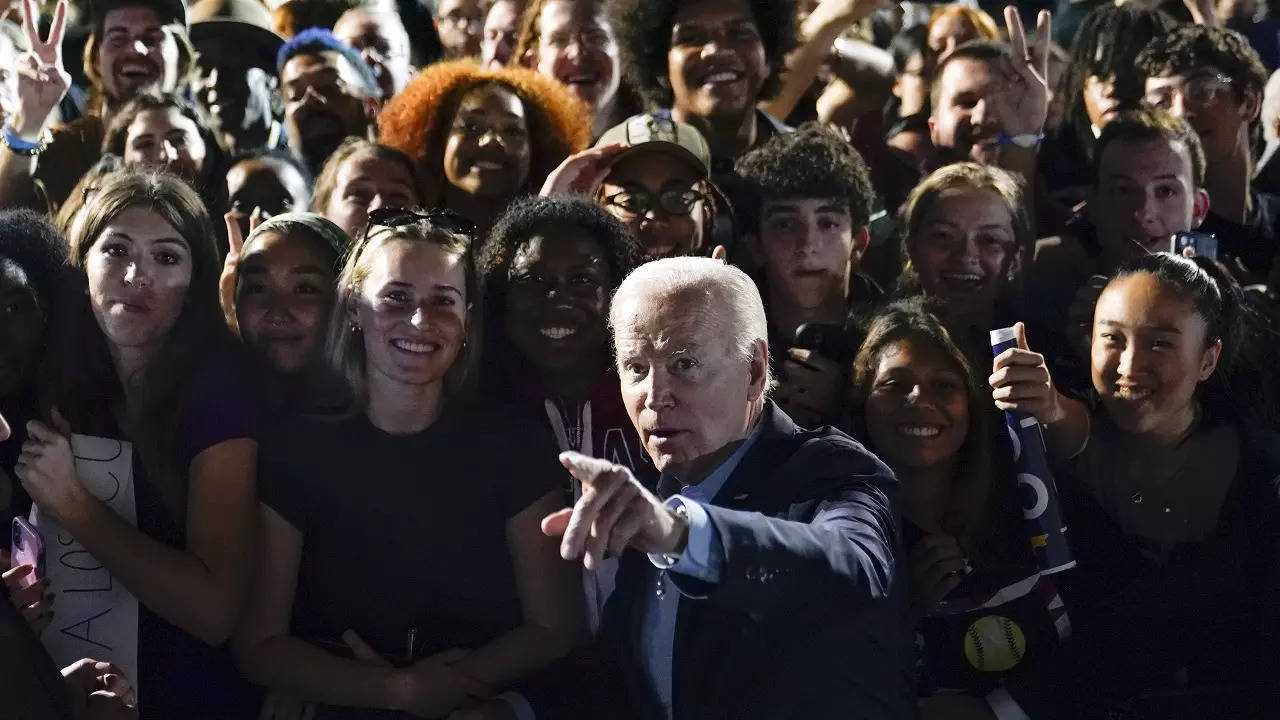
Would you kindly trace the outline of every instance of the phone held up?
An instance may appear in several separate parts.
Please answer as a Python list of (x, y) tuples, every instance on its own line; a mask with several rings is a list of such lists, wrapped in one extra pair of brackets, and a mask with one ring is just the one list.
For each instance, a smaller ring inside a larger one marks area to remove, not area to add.
[(843, 325), (832, 323), (805, 323), (797, 328), (793, 344), (795, 348), (811, 350), (822, 356), (839, 363), (843, 363), (851, 360), (854, 353)]
[(1183, 256), (1188, 247), (1191, 251), (1191, 256), (1214, 260), (1218, 260), (1218, 242), (1215, 235), (1197, 231), (1181, 232), (1173, 236), (1171, 252), (1176, 255)]
[(34, 571), (19, 581), (23, 588), (31, 586), (44, 577), (45, 573), (45, 545), (42, 537), (39, 532), (24, 519), (20, 517), (14, 517), (11, 524), (11, 557), (12, 567), (19, 567), (23, 565), (33, 565)]

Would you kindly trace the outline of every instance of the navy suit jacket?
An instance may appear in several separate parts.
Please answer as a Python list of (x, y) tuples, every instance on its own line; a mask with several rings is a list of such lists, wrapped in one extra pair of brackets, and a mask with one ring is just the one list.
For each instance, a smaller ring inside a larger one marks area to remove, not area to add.
[[(704, 505), (725, 552), (720, 583), (707, 585), (688, 577), (672, 576), (681, 589), (706, 598), (680, 597), (673, 648), (673, 715), (676, 720), (715, 718), (819, 719), (823, 718), (891, 720), (916, 716), (911, 669), (913, 646), (905, 599), (905, 563), (901, 554), (896, 480), (889, 469), (855, 441), (832, 427), (804, 432), (770, 401), (764, 411), (759, 436), (711, 503)], [(587, 715), (581, 708), (564, 716), (660, 718), (663, 709), (644, 668), (642, 634), (645, 607), (655, 589), (657, 570), (642, 552), (629, 551), (622, 558), (615, 593), (606, 607), (596, 659), (586, 673), (596, 688), (598, 705)], [(559, 715), (538, 707), (539, 718)], [(675, 490), (660, 485), (660, 496)]]

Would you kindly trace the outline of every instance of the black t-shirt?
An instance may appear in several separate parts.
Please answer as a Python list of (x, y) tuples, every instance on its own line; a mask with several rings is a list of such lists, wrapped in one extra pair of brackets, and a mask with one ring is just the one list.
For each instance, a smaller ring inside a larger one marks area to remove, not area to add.
[(340, 635), (349, 627), (375, 649), (393, 659), (421, 658), (450, 648), (476, 648), (521, 624), (522, 616), (504, 523), (549, 491), (562, 487), (565, 477), (543, 423), (514, 410), (494, 408), (447, 412), (429, 429), (410, 436), (394, 436), (377, 429), (364, 413), (344, 419), (298, 418), (289, 421), (262, 444), (260, 471), (261, 499), (302, 533), (304, 541), (293, 615), (293, 634), (325, 646), (341, 645)]
[(1280, 196), (1255, 191), (1251, 193), (1252, 207), (1243, 225), (1222, 217), (1210, 210), (1198, 230), (1217, 236), (1218, 244), (1218, 259), (1223, 260), (1229, 257), (1238, 257), (1246, 268), (1263, 278), (1269, 273), (1280, 242)]

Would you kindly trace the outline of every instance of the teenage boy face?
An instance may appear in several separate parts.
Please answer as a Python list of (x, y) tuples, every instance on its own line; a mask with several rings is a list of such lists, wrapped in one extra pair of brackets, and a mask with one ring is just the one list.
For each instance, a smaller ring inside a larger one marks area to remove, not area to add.
[(763, 42), (747, 0), (704, 0), (696, 3), (681, 3), (675, 14), (668, 57), (668, 75), (674, 97), (674, 108), (680, 117), (739, 117), (753, 109), (769, 72)]
[(815, 308), (832, 297), (844, 297), (850, 274), (856, 267), (867, 244), (868, 236), (865, 229), (853, 228), (847, 200), (838, 198), (797, 198), (765, 201), (760, 228), (760, 243), (770, 290), (785, 296), (800, 307)]
[(1159, 139), (1145, 142), (1116, 141), (1108, 143), (1102, 151), (1094, 193), (1087, 207), (1103, 251), (1113, 262), (1139, 257), (1151, 252), (1169, 251), (1171, 235), (1198, 227), (1209, 207), (1209, 194), (1194, 183), (1190, 152), (1183, 143)]
[(1257, 90), (1245, 89), (1238, 92), (1226, 74), (1210, 65), (1186, 74), (1146, 78), (1145, 99), (1147, 103), (1166, 109), (1172, 114), (1185, 120), (1199, 135), (1208, 163), (1222, 162), (1228, 159), (1238, 147), (1249, 142), (1248, 126), (1260, 113), (1261, 99)]

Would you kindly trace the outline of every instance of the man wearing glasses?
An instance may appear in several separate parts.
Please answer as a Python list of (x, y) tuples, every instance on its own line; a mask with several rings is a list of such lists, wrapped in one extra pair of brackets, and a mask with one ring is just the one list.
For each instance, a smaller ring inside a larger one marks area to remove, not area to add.
[(1254, 174), (1254, 142), (1260, 140), (1259, 117), (1267, 73), (1258, 55), (1243, 36), (1226, 28), (1190, 25), (1155, 39), (1137, 59), (1138, 69), (1145, 73), (1145, 101), (1185, 120), (1199, 136), (1205, 157), (1204, 187), (1213, 201), (1200, 230), (1217, 235), (1220, 257), (1243, 282), (1265, 278), (1277, 249), (1280, 217), (1280, 197), (1256, 191), (1250, 182)]
[(92, 84), (86, 115), (67, 125), (49, 128), (55, 109), (71, 85), (61, 52), (67, 12), (65, 1), (56, 7), (46, 38), (38, 29), (38, 10), (33, 0), (25, 0), (23, 7), (24, 30), (30, 51), (18, 61), (23, 71), (14, 112), (6, 119), (0, 138), (0, 206), (25, 205), (41, 210), (55, 210), (66, 198), (81, 175), (99, 159), (103, 137), (114, 112), (142, 91), (176, 92), (188, 85), (193, 73), (195, 53), (187, 36), (187, 13), (183, 0), (105, 0), (93, 3), (93, 30), (85, 54), (85, 71)]
[(476, 58), (480, 56), (482, 35), (485, 17), (485, 4), (479, 0), (438, 0), (436, 6), (435, 25), (447, 59)]
[(603, 178), (595, 195), (597, 203), (631, 228), (645, 256), (650, 259), (685, 255), (708, 254), (712, 244), (715, 208), (711, 199), (712, 190), (709, 178), (711, 159), (710, 149), (702, 135), (693, 127), (660, 114), (640, 114), (604, 132), (592, 152), (600, 154)]

